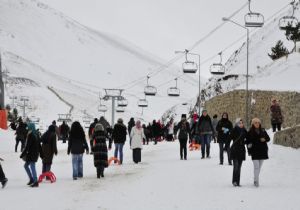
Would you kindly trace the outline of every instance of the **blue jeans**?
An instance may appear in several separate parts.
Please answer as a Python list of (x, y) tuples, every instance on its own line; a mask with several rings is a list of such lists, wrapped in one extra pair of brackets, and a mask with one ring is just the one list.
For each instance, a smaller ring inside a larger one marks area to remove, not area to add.
[(82, 177), (83, 177), (83, 163), (82, 158), (83, 160), (83, 154), (72, 154), (72, 160), (73, 174), (73, 178)]
[(202, 135), (201, 136), (201, 150), (202, 156), (204, 159), (205, 153), (205, 148), (206, 150), (206, 154), (208, 158), (210, 155), (210, 144), (212, 136), (211, 134), (204, 134)]
[(114, 157), (117, 158), (118, 158), (118, 152), (119, 154), (119, 158), (121, 165), (123, 161), (123, 148), (124, 144), (122, 143), (116, 143), (115, 146)]
[(35, 181), (33, 182), (37, 182), (37, 175), (35, 166), (35, 162), (25, 162), (24, 167), (27, 174), (30, 180)]

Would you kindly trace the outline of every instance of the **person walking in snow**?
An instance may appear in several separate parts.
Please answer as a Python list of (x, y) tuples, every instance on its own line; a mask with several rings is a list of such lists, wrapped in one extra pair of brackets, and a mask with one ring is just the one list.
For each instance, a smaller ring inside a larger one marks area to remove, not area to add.
[(108, 166), (108, 150), (106, 142), (107, 137), (103, 125), (99, 123), (97, 123), (94, 128), (94, 131), (92, 137), (93, 141), (91, 150), (93, 151), (94, 163), (95, 168), (96, 166), (97, 174), (97, 178), (100, 179), (100, 177), (104, 177), (104, 171)]
[(25, 146), (25, 144), (27, 133), (27, 124), (24, 123), (21, 117), (18, 120), (18, 127), (16, 129), (16, 134), (15, 132), (16, 137), (15, 152), (17, 152), (17, 149), (20, 142), (21, 144), (21, 150), (22, 152)]
[(83, 154), (85, 150), (87, 155), (89, 153), (89, 149), (83, 128), (79, 122), (75, 121), (72, 125), (71, 127), (69, 140), (67, 152), (68, 156), (71, 152), (72, 156), (72, 160), (73, 176), (73, 180), (77, 180), (77, 178), (82, 178), (83, 176)]
[[(184, 157), (184, 160), (187, 160), (187, 142), (189, 138), (191, 142), (191, 136), (190, 125), (187, 120), (186, 118), (186, 114), (182, 114), (181, 119), (181, 120), (178, 124), (175, 131), (175, 137), (179, 139), (180, 147), (180, 158), (182, 161)], [(177, 135), (178, 132), (178, 137)]]
[(271, 103), (270, 109), (271, 115), (271, 122), (273, 130), (273, 132), (276, 132), (276, 128), (279, 132), (281, 130), (281, 126), (283, 122), (283, 116), (281, 110), (281, 108), (277, 100), (274, 98)]
[(52, 124), (55, 128), (56, 135), (59, 137), (60, 135), (60, 131), (58, 126), (57, 125), (55, 119), (54, 121), (53, 119)]
[(214, 137), (213, 135), (214, 143), (216, 143), (217, 135), (218, 133), (216, 129), (218, 122), (218, 115), (216, 114), (214, 115), (213, 116), (212, 123), (214, 130), (214, 135), (215, 133)]
[(62, 139), (63, 143), (66, 143), (67, 139), (68, 139), (69, 135), (70, 128), (69, 127), (65, 121), (63, 121), (63, 122), (59, 127), (59, 132), (60, 134), (59, 139)]
[(129, 120), (127, 128), (128, 128), (128, 133), (130, 134), (131, 133), (131, 129), (135, 126), (135, 123), (134, 118), (130, 118), (130, 122)]
[(233, 142), (232, 146), (231, 144), (230, 153), (230, 157), (233, 162), (233, 171), (232, 184), (235, 186), (240, 186), (240, 178), (242, 163), (246, 158), (246, 151), (245, 146), (247, 134), (247, 131), (244, 126), (243, 120), (239, 117), (236, 121), (235, 126), (230, 134), (229, 138), (234, 141)]
[[(3, 189), (5, 187), (8, 181), (8, 179), (6, 177), (1, 164), (0, 162), (0, 181)], [(0, 157), (0, 161), (3, 161), (2, 157), (1, 159)]]
[(137, 120), (136, 124), (132, 129), (130, 135), (131, 140), (130, 141), (130, 146), (133, 152), (133, 162), (137, 164), (140, 162), (141, 162), (141, 151), (143, 147), (143, 139), (145, 138), (144, 131), (142, 127), (141, 122), (140, 120)]
[(173, 137), (174, 133), (174, 121), (172, 118), (167, 124), (166, 126), (167, 130), (167, 135), (166, 140), (169, 141), (173, 141), (174, 139), (174, 135)]
[(268, 147), (267, 142), (269, 142), (270, 138), (265, 129), (261, 127), (261, 123), (260, 119), (256, 118), (255, 118), (253, 119), (252, 120), (251, 127), (247, 135), (247, 139), (246, 142), (248, 149), (249, 154), (251, 154), (254, 167), (254, 184), (257, 188), (259, 185), (259, 177), (262, 165), (263, 165), (264, 160), (268, 159)]
[(205, 149), (206, 151), (206, 157), (209, 158), (210, 158), (210, 145), (211, 139), (214, 134), (214, 130), (212, 124), (212, 122), (210, 117), (208, 114), (206, 109), (204, 109), (203, 108), (201, 117), (199, 119), (198, 123), (197, 127), (198, 126), (201, 142), (201, 151), (202, 155), (201, 159), (204, 159), (205, 157)]
[(41, 140), (43, 156), (42, 161), (43, 162), (42, 173), (49, 172), (51, 169), (53, 158), (54, 155), (57, 155), (57, 138), (55, 130), (55, 126), (51, 125), (50, 125), (47, 131), (42, 135)]
[(228, 120), (228, 113), (224, 112), (221, 119), (218, 123), (216, 127), (216, 129), (218, 133), (218, 137), (217, 141), (219, 145), (219, 153), (220, 165), (223, 165), (224, 159), (224, 149), (227, 153), (228, 159), (228, 164), (232, 166), (232, 162), (230, 156), (230, 144), (231, 140), (229, 137), (231, 132), (233, 128), (232, 122)]
[[(92, 149), (93, 141), (93, 134), (95, 126), (98, 122), (98, 120), (99, 119), (95, 118), (93, 123), (90, 124), (88, 132), (90, 142), (90, 146)], [(91, 152), (92, 154), (92, 151)]]
[(26, 184), (32, 187), (37, 187), (39, 186), (37, 177), (36, 168), (36, 163), (40, 154), (42, 158), (43, 157), (39, 141), (38, 142), (35, 126), (33, 123), (28, 123), (28, 134), (26, 140), (25, 147), (23, 151), (20, 156), (25, 162), (24, 167), (27, 174), (29, 178), (29, 182)]
[(123, 147), (126, 141), (127, 131), (127, 129), (123, 122), (123, 119), (119, 118), (117, 122), (114, 127), (112, 137), (113, 141), (115, 145), (114, 157), (117, 158), (119, 157), (120, 164), (124, 163), (123, 162)]

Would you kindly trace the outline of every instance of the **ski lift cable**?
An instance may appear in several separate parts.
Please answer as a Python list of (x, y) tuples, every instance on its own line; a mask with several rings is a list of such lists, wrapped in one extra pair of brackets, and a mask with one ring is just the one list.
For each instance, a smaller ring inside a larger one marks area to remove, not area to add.
[[(150, 75), (151, 77), (155, 76), (161, 72), (167, 69), (167, 67), (168, 67), (173, 64), (185, 55), (178, 54), (178, 55), (169, 60), (166, 64), (160, 65), (157, 69), (157, 71), (155, 71)], [(217, 26), (207, 34), (199, 40), (195, 42), (192, 46), (188, 48), (189, 51), (193, 50), (196, 47), (201, 43), (211, 36), (225, 24), (223, 21), (222, 23)], [(248, 2), (245, 3), (245, 4), (229, 16), (228, 17), (228, 18), (232, 18), (233, 17), (246, 7), (248, 4)], [(126, 90), (126, 89), (130, 89), (135, 86), (144, 81), (144, 79), (140, 80), (138, 80), (140, 82), (137, 82), (131, 86), (127, 88), (123, 88)], [(127, 86), (127, 83), (126, 85), (122, 85), (121, 87)], [(134, 80), (134, 82), (137, 81), (137, 80)], [(129, 82), (128, 84), (130, 84)]]

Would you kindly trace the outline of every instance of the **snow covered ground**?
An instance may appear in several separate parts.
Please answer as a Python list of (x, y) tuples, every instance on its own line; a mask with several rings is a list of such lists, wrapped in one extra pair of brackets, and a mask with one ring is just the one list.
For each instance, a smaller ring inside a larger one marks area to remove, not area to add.
[[(200, 151), (188, 152), (188, 161), (179, 160), (179, 147), (178, 142), (160, 143), (156, 146), (145, 146), (142, 152), (142, 163), (137, 165), (133, 164), (128, 142), (125, 146), (125, 157), (123, 166), (111, 166), (105, 172), (105, 178), (97, 180), (91, 155), (84, 155), (84, 179), (72, 181), (71, 157), (66, 155), (66, 146), (59, 142), (59, 155), (55, 157), (52, 169), (57, 177), (57, 182), (53, 184), (47, 183), (42, 183), (39, 188), (33, 189), (26, 186), (28, 180), (23, 166), (23, 162), (19, 157), (19, 153), (13, 153), (14, 141), (13, 132), (6, 132), (0, 131), (0, 154), (5, 160), (2, 164), (9, 181), (7, 187), (0, 191), (1, 203), (1, 210), (8, 210), (23, 209), (30, 210), (41, 209), (45, 210), (56, 209), (65, 210), (88, 209), (202, 209), (230, 210), (239, 209), (258, 209), (286, 210), (299, 209), (300, 203), (299, 197), (300, 183), (300, 167), (298, 161), (300, 157), (300, 151), (293, 149), (275, 145), (269, 142), (269, 160), (265, 161), (260, 178), (261, 186), (257, 188), (253, 186), (253, 166), (249, 156), (242, 166), (241, 187), (233, 187), (231, 183), (232, 173), (232, 167), (226, 164), (222, 166), (218, 165), (218, 144), (212, 144), (212, 159), (200, 160)], [(39, 160), (36, 171), (41, 172), (41, 161)], [(111, 150), (109, 156), (113, 156)]]

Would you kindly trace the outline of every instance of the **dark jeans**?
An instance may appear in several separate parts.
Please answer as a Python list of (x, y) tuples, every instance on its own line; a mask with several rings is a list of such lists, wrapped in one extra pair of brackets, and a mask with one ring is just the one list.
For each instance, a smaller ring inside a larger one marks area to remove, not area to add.
[(272, 123), (273, 132), (276, 132), (276, 127), (278, 131), (281, 131), (281, 123)]
[(136, 148), (134, 149), (133, 150), (133, 161), (134, 163), (138, 163), (141, 162), (141, 148)]
[(15, 151), (16, 153), (17, 151), (17, 149), (20, 142), (21, 142), (21, 150), (22, 152), (25, 146), (25, 140), (19, 139), (16, 138)]
[(210, 148), (211, 136), (213, 135), (209, 134), (203, 134), (205, 135), (201, 135), (201, 149), (202, 157), (206, 156), (205, 155), (205, 148), (206, 150), (206, 154), (208, 158), (210, 154)]
[(0, 163), (0, 182), (6, 179), (4, 172)]
[(224, 160), (224, 152), (226, 149), (228, 159), (228, 163), (231, 164), (232, 164), (232, 162), (230, 158), (230, 146), (225, 146), (225, 143), (219, 143), (219, 147), (220, 155), (219, 153), (220, 159), (220, 163), (223, 164)]
[(116, 143), (115, 146), (114, 157), (117, 158), (118, 158), (118, 154), (119, 154), (119, 158), (121, 165), (123, 162), (123, 148), (124, 144), (122, 143)]
[(187, 139), (179, 139), (180, 145), (180, 156), (182, 160), (183, 156), (185, 160), (187, 157)]
[(237, 185), (240, 185), (240, 180), (241, 168), (243, 160), (239, 160), (235, 159), (233, 161), (233, 174), (232, 183), (237, 183)]
[(37, 176), (36, 171), (35, 162), (25, 162), (24, 167), (27, 174), (30, 180), (35, 181), (33, 182), (37, 182)]
[(51, 164), (47, 164), (43, 163), (42, 169), (42, 173), (49, 172), (51, 169)]

